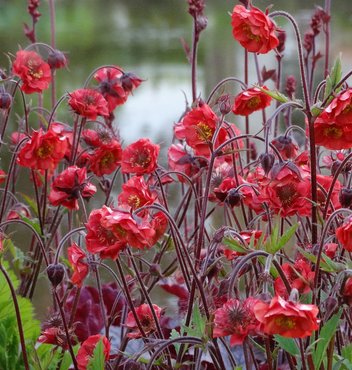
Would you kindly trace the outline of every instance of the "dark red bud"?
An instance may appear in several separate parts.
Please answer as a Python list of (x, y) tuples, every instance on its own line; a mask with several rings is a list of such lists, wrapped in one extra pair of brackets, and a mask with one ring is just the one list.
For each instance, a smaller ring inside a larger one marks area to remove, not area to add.
[(229, 95), (223, 95), (218, 99), (219, 109), (222, 115), (225, 115), (231, 112), (232, 108), (232, 106)]
[(207, 17), (203, 15), (199, 15), (201, 16), (197, 16), (196, 21), (196, 30), (198, 34), (202, 31), (207, 27), (208, 21)]
[(48, 277), (50, 281), (55, 288), (61, 283), (63, 279), (65, 274), (65, 270), (64, 266), (60, 263), (56, 264), (51, 264), (47, 267), (47, 271)]
[(264, 170), (265, 174), (268, 174), (272, 168), (275, 162), (275, 158), (274, 154), (268, 153), (264, 153), (260, 155), (259, 160), (261, 165)]
[(343, 208), (349, 208), (352, 204), (352, 189), (348, 188), (342, 188), (340, 191), (339, 196), (339, 200)]
[(156, 264), (151, 264), (149, 268), (149, 271), (152, 276), (161, 277), (162, 275), (160, 265)]
[(54, 50), (53, 52), (49, 53), (48, 58), (48, 63), (51, 69), (57, 69), (62, 68), (66, 66), (68, 62), (66, 56), (62, 52), (58, 50)]
[(12, 97), (9, 93), (5, 92), (1, 93), (0, 94), (0, 109), (4, 109), (5, 110), (9, 109), (12, 103)]
[(238, 206), (240, 204), (242, 197), (241, 193), (235, 188), (232, 188), (234, 189), (229, 190), (228, 194), (226, 198), (226, 202), (232, 207)]
[(249, 145), (250, 155), (250, 159), (253, 161), (257, 159), (257, 154), (258, 156), (256, 144), (254, 142), (250, 142)]

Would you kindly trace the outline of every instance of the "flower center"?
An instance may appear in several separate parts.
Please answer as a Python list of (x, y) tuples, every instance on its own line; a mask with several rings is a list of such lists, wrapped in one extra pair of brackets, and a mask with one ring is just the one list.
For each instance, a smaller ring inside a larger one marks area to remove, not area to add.
[(258, 97), (252, 97), (247, 103), (247, 107), (251, 109), (253, 109), (257, 108), (260, 103), (260, 98)]
[(36, 79), (40, 79), (43, 75), (43, 71), (39, 69), (40, 65), (34, 61), (33, 60), (29, 60), (27, 64), (27, 65), (29, 69), (29, 73), (32, 77)]
[(110, 167), (114, 162), (114, 156), (111, 152), (107, 152), (102, 158), (100, 162), (101, 166), (101, 167), (106, 168)]
[(196, 126), (197, 126), (198, 138), (203, 141), (210, 141), (213, 135), (213, 131), (212, 130), (208, 125), (203, 122), (199, 122)]
[(293, 318), (285, 316), (280, 316), (276, 318), (275, 319), (275, 323), (280, 327), (287, 329), (291, 329), (295, 328), (296, 324)]
[(141, 202), (140, 198), (136, 195), (130, 195), (128, 198), (128, 204), (134, 209), (135, 209), (139, 207)]
[(150, 154), (147, 150), (137, 152), (131, 159), (131, 162), (133, 166), (137, 166), (136, 165), (144, 168), (148, 167), (151, 161)]
[(289, 206), (290, 206), (294, 199), (296, 199), (298, 195), (297, 195), (295, 186), (293, 185), (295, 184), (288, 184), (277, 188), (276, 193), (279, 198), (281, 202), (284, 207)]
[(43, 145), (38, 148), (36, 152), (37, 156), (41, 158), (45, 158), (49, 157), (52, 153), (53, 152), (53, 148), (52, 145), (48, 144), (49, 143), (44, 143)]
[(260, 36), (256, 35), (253, 34), (249, 25), (248, 24), (244, 24), (242, 27), (243, 34), (244, 33), (247, 37), (248, 39), (253, 40), (257, 42), (261, 41), (260, 40)]
[(323, 131), (324, 136), (328, 138), (337, 139), (341, 137), (343, 133), (343, 129), (336, 126), (332, 126), (332, 127), (325, 128)]

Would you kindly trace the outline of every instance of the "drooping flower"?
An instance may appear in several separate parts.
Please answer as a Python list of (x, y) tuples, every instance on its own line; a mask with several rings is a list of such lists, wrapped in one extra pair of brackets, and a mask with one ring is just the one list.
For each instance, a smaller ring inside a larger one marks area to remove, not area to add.
[(352, 217), (348, 217), (345, 221), (341, 226), (336, 229), (336, 237), (344, 249), (350, 252), (352, 252)]
[(38, 170), (54, 170), (65, 155), (67, 146), (67, 141), (65, 137), (59, 135), (50, 129), (46, 133), (41, 129), (38, 131), (34, 131), (31, 137), (20, 150), (17, 159), (17, 163), (25, 167)]
[(352, 140), (351, 136), (352, 132), (352, 89), (350, 88), (343, 91), (336, 97), (332, 101), (316, 119), (314, 123), (315, 139), (316, 145), (321, 145), (331, 150), (348, 149), (352, 147)]
[(285, 160), (291, 159), (295, 159), (297, 157), (299, 148), (297, 144), (293, 141), (293, 139), (289, 136), (280, 135), (272, 140), (271, 143), (280, 153), (282, 158)]
[[(147, 304), (143, 304), (140, 306), (135, 308), (136, 314), (144, 332), (147, 336), (152, 333), (156, 331), (156, 324), (153, 317), (150, 306)], [(132, 330), (126, 335), (130, 338), (141, 338), (142, 334), (139, 329), (136, 321), (134, 317), (132, 312), (130, 311), (127, 316), (126, 323), (125, 325)], [(158, 306), (153, 303), (153, 306), (157, 319), (160, 319), (161, 314), (163, 310)]]
[(20, 50), (16, 54), (16, 58), (13, 64), (13, 73), (21, 78), (22, 82), (21, 90), (26, 93), (29, 94), (37, 92), (40, 93), (44, 90), (48, 88), (51, 81), (51, 74), (50, 67), (40, 56), (40, 55), (33, 51)]
[(49, 200), (52, 205), (56, 206), (61, 205), (67, 208), (72, 210), (74, 209), (79, 210), (79, 203), (78, 201), (81, 194), (83, 199), (88, 199), (92, 197), (96, 192), (96, 188), (94, 185), (87, 181), (86, 168), (80, 168), (76, 166), (70, 166), (65, 170), (58, 175), (54, 180), (52, 184), (52, 189), (49, 195)]
[(86, 226), (87, 230), (86, 241), (86, 247), (89, 252), (94, 254), (99, 253), (101, 258), (107, 258), (116, 259), (120, 251), (124, 249), (126, 245), (126, 242), (120, 238), (119, 238), (112, 232), (111, 228), (107, 226), (105, 222), (105, 218), (113, 212), (109, 207), (104, 206), (100, 209), (94, 210), (90, 213)]
[[(272, 100), (272, 98), (264, 92), (258, 87), (253, 87), (245, 90), (236, 96), (232, 110), (234, 114), (238, 115), (247, 116), (256, 111), (261, 110), (269, 106)], [(265, 90), (269, 89), (265, 86), (261, 87)]]
[(102, 94), (95, 90), (91, 89), (78, 89), (69, 94), (70, 98), (69, 97), (68, 104), (70, 105), (74, 112), (83, 117), (85, 117), (91, 120), (96, 120), (98, 116), (109, 116), (108, 105)]
[(76, 357), (78, 368), (80, 370), (88, 370), (88, 365), (93, 356), (95, 348), (100, 340), (103, 344), (103, 350), (105, 361), (109, 360), (110, 354), (110, 348), (111, 346), (109, 340), (104, 336), (97, 334), (98, 335), (93, 335), (84, 341), (79, 349)]
[(51, 69), (59, 69), (67, 66), (68, 62), (68, 61), (64, 53), (59, 50), (54, 50), (48, 54), (48, 63)]
[(252, 6), (248, 9), (241, 5), (236, 5), (233, 10), (232, 17), (233, 37), (248, 51), (263, 54), (267, 53), (278, 46), (279, 40), (275, 33), (277, 30), (275, 23), (265, 14), (259, 9)]
[(314, 305), (297, 303), (290, 301), (286, 301), (279, 296), (276, 296), (268, 303), (260, 301), (254, 305), (253, 309), (256, 318), (262, 325), (262, 329), (264, 333), (272, 335), (275, 334), (290, 338), (303, 338), (312, 335), (313, 331), (318, 330), (320, 321), (317, 317), (319, 311), (318, 307)]
[(71, 282), (81, 288), (83, 281), (88, 274), (89, 270), (89, 266), (85, 260), (87, 256), (81, 248), (74, 242), (68, 249), (68, 259), (71, 266), (74, 272), (71, 278)]
[(131, 207), (132, 211), (143, 206), (153, 204), (157, 198), (157, 194), (151, 191), (150, 188), (142, 176), (135, 176), (131, 178), (126, 182), (122, 186), (122, 192), (119, 194), (118, 199), (119, 205), (124, 206)]
[(160, 148), (159, 145), (153, 144), (148, 138), (143, 138), (131, 144), (124, 149), (122, 155), (122, 161), (121, 165), (123, 173), (132, 173), (136, 175), (140, 175), (152, 173), (157, 167), (157, 160), (159, 153)]
[(87, 158), (88, 164), (88, 169), (93, 172), (97, 176), (102, 176), (105, 174), (110, 174), (115, 171), (121, 162), (122, 156), (122, 149), (120, 144), (117, 140), (113, 139), (108, 142), (109, 143), (100, 144), (93, 152), (89, 154)]
[(248, 335), (253, 334), (259, 329), (259, 322), (254, 315), (253, 308), (256, 303), (260, 301), (251, 297), (242, 301), (235, 299), (231, 299), (224, 303), (222, 307), (217, 309), (215, 312), (213, 336), (215, 338), (231, 335), (230, 340), (230, 345), (235, 345), (242, 344), (244, 340)]

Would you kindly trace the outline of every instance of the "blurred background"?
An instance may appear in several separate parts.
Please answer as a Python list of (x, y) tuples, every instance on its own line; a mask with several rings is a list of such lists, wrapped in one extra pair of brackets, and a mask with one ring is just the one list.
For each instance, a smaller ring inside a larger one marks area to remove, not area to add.
[[(116, 119), (123, 140), (128, 143), (147, 135), (160, 144), (168, 144), (171, 140), (173, 123), (178, 120), (185, 108), (185, 98), (191, 99), (190, 68), (180, 41), (181, 37), (190, 44), (192, 31), (192, 18), (187, 14), (187, 0), (56, 0), (57, 47), (67, 53), (69, 60), (68, 71), (62, 70), (58, 71), (58, 89), (59, 93), (80, 88), (91, 71), (96, 67), (106, 64), (117, 64), (127, 71), (132, 71), (146, 80), (124, 106), (117, 108)], [(215, 84), (223, 78), (229, 76), (243, 77), (243, 49), (234, 40), (232, 36), (229, 13), (238, 1), (220, 0), (208, 0), (206, 10), (208, 26), (201, 36), (199, 58), (199, 80), (198, 91), (204, 99)], [(23, 32), (23, 22), (31, 23), (31, 19), (26, 11), (27, 0), (0, 0), (0, 66), (6, 67), (8, 63), (5, 53), (15, 53), (19, 47), (26, 47), (29, 43)], [(350, 67), (352, 59), (352, 51), (350, 44), (352, 25), (352, 1), (333, 0), (332, 5), (332, 39), (331, 62), (341, 50), (345, 72)], [(303, 34), (307, 28), (315, 5), (324, 6), (324, 0), (255, 0), (254, 4), (263, 10), (272, 3), (274, 11), (281, 9), (292, 13), (297, 20)], [(276, 18), (279, 25), (288, 31), (283, 72), (284, 77), (291, 74), (298, 76), (297, 53), (292, 28), (285, 20)], [(37, 40), (50, 44), (50, 27), (47, 1), (43, 0), (39, 9), (42, 15), (37, 24)], [(270, 52), (268, 56), (260, 56), (261, 67), (265, 64), (268, 69), (276, 66), (275, 54)], [(256, 76), (253, 68), (250, 82), (256, 82)], [(322, 69), (322, 62), (317, 67)], [(250, 61), (254, 64), (251, 56)]]

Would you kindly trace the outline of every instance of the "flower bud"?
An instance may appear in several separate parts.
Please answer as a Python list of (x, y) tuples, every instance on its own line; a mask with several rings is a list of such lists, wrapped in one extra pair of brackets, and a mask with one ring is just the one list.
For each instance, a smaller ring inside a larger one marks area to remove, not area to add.
[(143, 81), (143, 80), (133, 73), (129, 72), (128, 73), (124, 73), (121, 77), (120, 80), (122, 87), (125, 91), (130, 93), (131, 92), (140, 85)]
[(226, 202), (232, 207), (238, 206), (239, 205), (242, 198), (242, 196), (240, 192), (235, 188), (229, 190), (228, 194), (226, 198)]
[(277, 34), (278, 40), (279, 38), (279, 43), (277, 47), (277, 51), (281, 54), (282, 54), (285, 48), (286, 34), (287, 33), (283, 30), (280, 30)]
[(286, 84), (285, 91), (289, 98), (292, 99), (293, 99), (294, 94), (296, 90), (296, 80), (294, 76), (293, 75), (289, 75), (286, 80)]
[(161, 269), (159, 264), (151, 264), (149, 268), (149, 271), (152, 276), (160, 277), (162, 276)]
[(343, 208), (349, 208), (352, 204), (352, 189), (348, 188), (342, 188), (340, 191), (339, 196), (339, 200)]
[(68, 62), (66, 56), (62, 52), (58, 50), (53, 50), (55, 51), (50, 52), (48, 56), (48, 63), (51, 69), (57, 69), (62, 68), (66, 66)]
[(62, 281), (65, 274), (65, 270), (64, 266), (60, 263), (56, 263), (58, 264), (51, 264), (47, 267), (47, 271), (48, 277), (54, 288), (56, 288)]
[(230, 101), (230, 97), (227, 93), (226, 95), (222, 95), (218, 100), (219, 108), (221, 114), (224, 115), (225, 115), (231, 112), (232, 108), (232, 105)]
[(271, 144), (277, 148), (281, 155), (285, 160), (296, 157), (298, 153), (298, 145), (293, 141), (291, 137), (285, 135), (281, 135), (271, 140)]
[(0, 94), (0, 109), (4, 109), (5, 110), (9, 109), (12, 103), (12, 97), (9, 93), (5, 92), (1, 93)]
[(256, 144), (254, 142), (250, 142), (249, 145), (250, 159), (253, 161), (257, 159), (257, 154), (258, 156)]
[(275, 158), (274, 154), (268, 153), (264, 153), (260, 155), (259, 160), (261, 165), (264, 170), (265, 174), (268, 174), (272, 168), (274, 164), (275, 160)]

